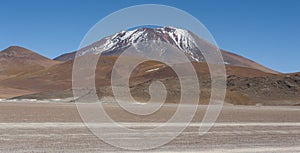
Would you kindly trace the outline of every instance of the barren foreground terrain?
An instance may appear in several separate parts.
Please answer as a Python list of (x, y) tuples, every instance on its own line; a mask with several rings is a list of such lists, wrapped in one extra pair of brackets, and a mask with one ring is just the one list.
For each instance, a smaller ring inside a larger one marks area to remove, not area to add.
[[(200, 106), (195, 118), (188, 128), (178, 137), (168, 144), (153, 150), (147, 150), (147, 152), (220, 152), (241, 152), (245, 153), (254, 152), (287, 153), (300, 152), (300, 108), (296, 106), (292, 107), (266, 106), (239, 106), (225, 105), (216, 124), (205, 136), (198, 136), (199, 121), (200, 122), (207, 106)], [(111, 146), (100, 140), (87, 129), (82, 122), (74, 103), (30, 103), (2, 102), (0, 105), (0, 152), (86, 152), (125, 152), (125, 151)], [(144, 118), (140, 118), (120, 110), (116, 104), (104, 104), (106, 110), (116, 121), (126, 123), (127, 127), (140, 128), (156, 126), (165, 121), (173, 114), (176, 107), (171, 104), (165, 106), (157, 113)], [(130, 136), (126, 133), (121, 133), (117, 134), (107, 133), (112, 138), (123, 140), (129, 142)], [(156, 134), (159, 140), (160, 134)], [(185, 109), (188, 113), (189, 108)], [(179, 124), (173, 126), (181, 126)]]

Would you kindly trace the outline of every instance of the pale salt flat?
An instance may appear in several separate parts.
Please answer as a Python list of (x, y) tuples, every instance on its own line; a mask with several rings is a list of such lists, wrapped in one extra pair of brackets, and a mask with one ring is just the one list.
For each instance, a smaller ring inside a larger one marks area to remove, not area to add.
[[(170, 143), (156, 149), (142, 152), (167, 153), (187, 152), (194, 153), (232, 153), (295, 153), (300, 151), (299, 143), (300, 143), (300, 122), (291, 123), (293, 122), (263, 123), (259, 122), (255, 123), (241, 123), (216, 123), (214, 128), (204, 135), (200, 137), (197, 129), (201, 123), (193, 123), (177, 138)], [(125, 150), (119, 149), (106, 144), (100, 140), (87, 130), (83, 123), (58, 123), (0, 123), (0, 137), (1, 147), (0, 152), (126, 152)], [(120, 132), (113, 132), (111, 133), (105, 133), (112, 139), (116, 139), (130, 142), (131, 139), (138, 139), (128, 133)], [(119, 123), (127, 127), (141, 128), (158, 126), (161, 123), (132, 123), (124, 122)], [(172, 132), (161, 133), (157, 132), (153, 133), (145, 132), (157, 137), (153, 139), (160, 139), (161, 136), (168, 135), (172, 135)], [(115, 128), (113, 124), (106, 123), (104, 124), (95, 124), (95, 126), (111, 128)], [(168, 126), (181, 126), (181, 123), (176, 123)], [(234, 144), (229, 142), (234, 140)], [(223, 140), (227, 143), (222, 144)]]
[[(158, 153), (162, 152), (169, 153), (189, 152), (194, 153), (292, 153), (296, 153), (300, 152), (300, 111), (299, 107), (233, 106), (224, 106), (223, 111), (214, 127), (204, 135), (200, 136), (199, 133), (200, 120), (195, 120), (184, 130), (182, 134), (169, 143), (158, 148), (140, 152), (151, 152)], [(51, 153), (77, 153), (116, 152), (120, 153), (127, 152), (135, 152), (119, 149), (107, 144), (92, 134), (80, 119), (74, 103), (40, 103), (0, 102), (0, 152), (7, 153), (12, 152), (21, 153), (25, 152), (32, 153), (40, 152)], [(122, 115), (118, 123), (126, 127), (138, 130), (160, 126), (162, 122), (159, 119), (166, 116), (161, 116), (155, 120), (145, 120), (145, 122), (139, 122), (127, 116)], [(130, 143), (132, 139), (139, 139), (128, 132), (112, 131), (104, 134), (109, 138)], [(144, 134), (152, 134), (154, 140), (158, 140), (165, 136), (173, 135), (171, 131), (165, 133), (148, 131)], [(106, 103), (105, 107), (114, 114), (120, 113), (114, 104)], [(92, 126), (113, 129), (114, 125), (111, 123), (96, 123)], [(164, 110), (165, 113), (174, 109), (174, 105), (165, 105)], [(166, 126), (173, 127), (179, 127), (184, 125), (180, 123), (173, 123)], [(205, 106), (200, 106), (198, 116), (201, 116), (201, 112), (205, 110)], [(187, 105), (184, 107), (186, 111), (190, 111), (191, 106)], [(88, 104), (79, 104), (82, 105), (90, 105)]]

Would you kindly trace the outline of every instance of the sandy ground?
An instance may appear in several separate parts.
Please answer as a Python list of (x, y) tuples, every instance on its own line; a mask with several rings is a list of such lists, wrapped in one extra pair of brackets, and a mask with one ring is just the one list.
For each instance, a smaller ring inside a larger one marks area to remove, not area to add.
[[(179, 136), (171, 142), (156, 149), (144, 151), (145, 152), (206, 152), (219, 153), (228, 152), (249, 153), (253, 152), (287, 153), (300, 152), (300, 107), (277, 107), (233, 106), (224, 106), (215, 126), (204, 136), (198, 136), (198, 129), (206, 107), (204, 106), (199, 107), (197, 114), (188, 128)], [(70, 103), (12, 103), (0, 102), (0, 152), (31, 152), (29, 153), (41, 152), (125, 152), (125, 150), (119, 149), (105, 143), (92, 134), (83, 124), (74, 104)], [(113, 104), (105, 104), (105, 108), (109, 115), (118, 122), (124, 123), (130, 128), (144, 128), (155, 127), (172, 116), (176, 107), (171, 105), (164, 106), (158, 113), (142, 118), (120, 110), (120, 108)], [(113, 139), (123, 140), (130, 143), (130, 135), (127, 133), (107, 133)], [(161, 135), (158, 132), (156, 139), (160, 139)], [(109, 128), (113, 128), (113, 126), (108, 125)], [(190, 111), (187, 107), (186, 112)], [(180, 126), (180, 124), (176, 124), (175, 126)]]

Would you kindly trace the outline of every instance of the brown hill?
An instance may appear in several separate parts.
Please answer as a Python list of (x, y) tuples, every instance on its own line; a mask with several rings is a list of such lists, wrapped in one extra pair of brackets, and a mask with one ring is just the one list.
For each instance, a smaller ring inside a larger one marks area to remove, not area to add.
[[(38, 71), (46, 69), (56, 64), (62, 63), (61, 62), (49, 59), (34, 52), (25, 48), (16, 46), (12, 46), (0, 52), (0, 81), (20, 76), (27, 75), (34, 73)], [(35, 91), (29, 90), (20, 90), (19, 87), (23, 85), (21, 84), (16, 88), (4, 86), (3, 84), (0, 84), (0, 90), (2, 91), (0, 97), (7, 97), (3, 95), (12, 96), (13, 96), (31, 93)]]
[(0, 78), (5, 79), (3, 78), (9, 77), (35, 72), (52, 66), (61, 62), (49, 59), (34, 52), (25, 48), (16, 46), (12, 46), (7, 48), (0, 52)]

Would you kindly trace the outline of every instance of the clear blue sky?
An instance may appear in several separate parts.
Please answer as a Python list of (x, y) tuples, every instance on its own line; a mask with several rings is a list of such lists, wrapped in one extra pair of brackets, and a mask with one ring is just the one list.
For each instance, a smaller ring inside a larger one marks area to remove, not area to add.
[(22, 0), (2, 0), (0, 4), (0, 50), (12, 45), (19, 45), (30, 49), (50, 58), (54, 58), (60, 54), (76, 50), (85, 33), (98, 21), (109, 14), (122, 8), (134, 5), (151, 3), (154, 4), (163, 4), (173, 6), (188, 12), (200, 20), (208, 29), (212, 34), (220, 47), (251, 59), (275, 70), (283, 72), (291, 72), (300, 71), (300, 0), (283, 0), (279, 1), (271, 0), (229, 0), (219, 1), (209, 0), (205, 1), (197, 0), (153, 0), (149, 1), (141, 0), (113, 0), (109, 1), (91, 0), (86, 1), (80, 0)]

